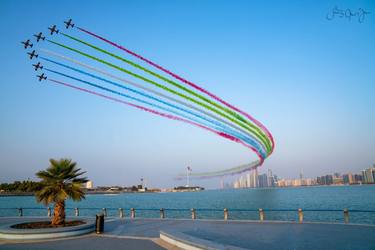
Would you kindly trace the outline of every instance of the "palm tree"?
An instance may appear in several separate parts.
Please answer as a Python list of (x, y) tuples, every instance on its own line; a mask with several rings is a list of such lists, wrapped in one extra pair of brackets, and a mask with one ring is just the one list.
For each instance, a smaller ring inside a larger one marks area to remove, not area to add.
[(69, 198), (75, 201), (79, 201), (85, 198), (85, 195), (82, 189), (82, 185), (88, 181), (85, 177), (78, 177), (86, 172), (81, 172), (81, 169), (76, 167), (76, 163), (69, 159), (62, 159), (58, 160), (50, 159), (50, 166), (45, 170), (37, 172), (35, 175), (41, 179), (41, 190), (37, 191), (35, 195), (38, 202), (42, 202), (46, 205), (53, 203), (55, 203), (53, 217), (51, 223), (53, 225), (63, 225), (65, 222), (65, 200)]

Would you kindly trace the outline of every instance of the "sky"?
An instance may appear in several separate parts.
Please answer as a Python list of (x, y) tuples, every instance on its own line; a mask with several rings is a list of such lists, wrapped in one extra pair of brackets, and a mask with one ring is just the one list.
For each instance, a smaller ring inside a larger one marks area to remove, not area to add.
[[(16, 1), (2, 0), (0, 4), (0, 56), (1, 79), (0, 85), (0, 182), (29, 179), (36, 180), (35, 172), (48, 167), (48, 159), (68, 157), (76, 161), (95, 185), (116, 185), (127, 186), (139, 183), (140, 178), (144, 178), (149, 187), (170, 187), (186, 184), (173, 179), (177, 174), (185, 172), (186, 166), (197, 172), (224, 169), (253, 161), (255, 155), (239, 145), (187, 124), (165, 119), (102, 99), (45, 82), (40, 84), (20, 42), (40, 31), (47, 32), (47, 27), (54, 24), (63, 30), (63, 21), (70, 18), (78, 25), (102, 35), (156, 62), (189, 80), (200, 85), (250, 114), (263, 123), (273, 134), (276, 144), (275, 150), (260, 169), (260, 173), (270, 169), (280, 177), (293, 178), (302, 173), (307, 177), (333, 173), (358, 172), (375, 164), (375, 70), (375, 1), (174, 1), (170, 0), (104, 1)], [(327, 20), (326, 16), (335, 6), (355, 12), (359, 7), (369, 12), (361, 23), (356, 17)], [(194, 179), (193, 184), (214, 188), (219, 187), (220, 179), (199, 181)], [(42, 44), (48, 49), (52, 45)]]

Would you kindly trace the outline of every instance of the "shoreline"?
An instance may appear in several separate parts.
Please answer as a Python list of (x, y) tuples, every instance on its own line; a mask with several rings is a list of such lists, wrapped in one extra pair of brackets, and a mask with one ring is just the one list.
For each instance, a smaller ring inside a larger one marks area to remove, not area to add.
[[(334, 187), (365, 186), (371, 186), (375, 185), (375, 184), (354, 184), (350, 185), (315, 185), (307, 186), (309, 185), (301, 186), (293, 186), (279, 187), (249, 188), (241, 188), (219, 189), (207, 189), (204, 191), (222, 190), (243, 190), (247, 189), (251, 190), (260, 189), (281, 189), (302, 188), (307, 188), (328, 187)], [(151, 192), (123, 191), (88, 191), (84, 193), (87, 195), (96, 195), (100, 194), (107, 195), (117, 195), (126, 193), (127, 194), (135, 194), (164, 193), (166, 192)], [(33, 196), (36, 194), (33, 192), (0, 192), (0, 197), (21, 196)], [(195, 191), (179, 191), (182, 192), (197, 192)], [(172, 192), (175, 193), (179, 193), (177, 192)], [(205, 190), (202, 190), (199, 192), (203, 191)]]

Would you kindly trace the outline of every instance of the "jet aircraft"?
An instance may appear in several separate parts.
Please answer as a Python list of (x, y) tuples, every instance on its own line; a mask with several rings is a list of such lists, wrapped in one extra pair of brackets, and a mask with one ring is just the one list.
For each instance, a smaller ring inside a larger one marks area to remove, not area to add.
[(26, 53), (30, 55), (30, 59), (34, 59), (32, 58), (35, 57), (37, 58), (38, 57), (38, 53), (37, 55), (34, 49), (30, 54), (30, 52)]
[(41, 75), (37, 75), (37, 76), (39, 79), (39, 81), (46, 80), (47, 78), (43, 72)]
[(37, 71), (39, 69), (43, 69), (43, 65), (42, 67), (40, 62), (36, 63), (38, 64), (33, 64), (35, 71)]
[(38, 32), (40, 33), (38, 35), (34, 34), (34, 35), (37, 39), (37, 43), (38, 42), (41, 40), (45, 40), (45, 37), (42, 36), (42, 32)]
[(29, 46), (30, 48), (34, 46), (33, 45), (30, 41), (30, 39), (27, 40), (23, 42), (20, 43), (24, 44), (24, 48), (27, 49)]
[(48, 28), (50, 30), (50, 34), (53, 35), (53, 33), (54, 33), (58, 34), (59, 32), (60, 31), (56, 29), (56, 25), (54, 25)]
[(65, 24), (67, 29), (70, 27), (72, 27), (73, 29), (74, 25), (72, 22), (72, 19), (67, 20), (69, 21), (64, 21)]

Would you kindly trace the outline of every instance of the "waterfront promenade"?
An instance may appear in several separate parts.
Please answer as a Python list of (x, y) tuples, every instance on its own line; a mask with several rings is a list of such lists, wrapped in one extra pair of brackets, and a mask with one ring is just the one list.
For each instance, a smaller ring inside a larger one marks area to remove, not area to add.
[[(159, 239), (161, 231), (176, 237), (180, 240), (195, 243), (200, 246), (209, 245), (215, 249), (269, 249), (273, 250), (294, 249), (362, 249), (375, 249), (375, 226), (369, 225), (341, 224), (315, 223), (277, 222), (263, 221), (265, 222), (249, 221), (195, 220), (157, 219), (129, 219), (107, 218), (105, 225), (105, 232), (100, 235), (92, 234), (72, 239), (63, 239), (54, 241), (19, 243), (0, 241), (0, 249), (126, 249), (177, 249)], [(20, 220), (20, 218), (0, 218), (0, 224), (8, 223)]]

